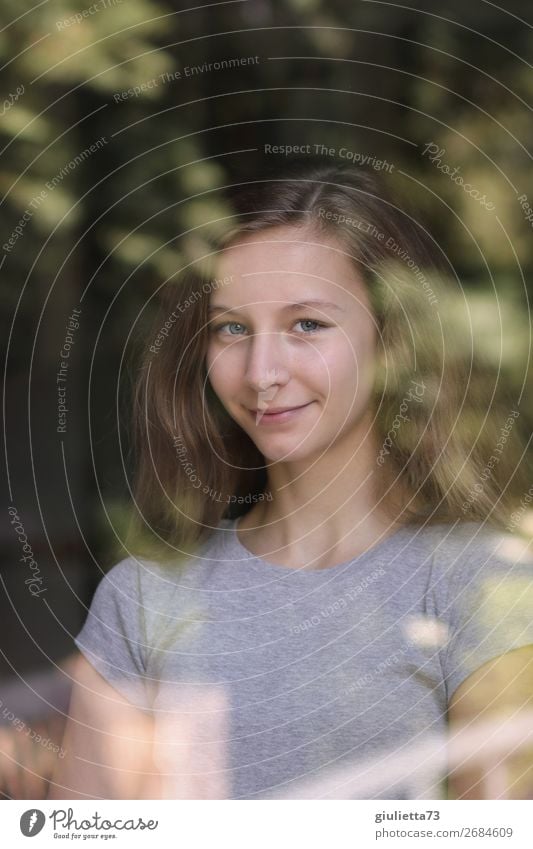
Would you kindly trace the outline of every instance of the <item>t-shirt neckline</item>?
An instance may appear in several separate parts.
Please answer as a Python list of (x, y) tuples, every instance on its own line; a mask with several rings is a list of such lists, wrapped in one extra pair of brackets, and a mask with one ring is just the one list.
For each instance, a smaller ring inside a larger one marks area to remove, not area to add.
[(274, 571), (279, 574), (296, 575), (312, 575), (323, 576), (327, 574), (333, 574), (371, 559), (389, 549), (392, 544), (398, 542), (408, 530), (408, 526), (404, 525), (360, 554), (348, 560), (330, 567), (307, 569), (303, 567), (289, 567), (269, 561), (253, 553), (242, 544), (237, 533), (237, 524), (242, 516), (230, 520), (230, 538), (228, 542), (232, 543), (235, 551), (239, 552), (247, 561), (259, 566), (264, 569)]

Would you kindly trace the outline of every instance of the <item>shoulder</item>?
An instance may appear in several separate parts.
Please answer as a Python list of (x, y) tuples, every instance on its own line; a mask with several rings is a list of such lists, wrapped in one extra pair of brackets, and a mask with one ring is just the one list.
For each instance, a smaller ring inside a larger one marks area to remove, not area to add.
[(132, 596), (136, 595), (139, 578), (139, 562), (135, 557), (129, 556), (115, 564), (106, 572), (102, 575), (95, 592), (94, 600), (104, 604), (107, 599), (116, 596)]
[(165, 562), (161, 562), (131, 554), (115, 564), (103, 576), (97, 589), (97, 594), (116, 595), (134, 600), (141, 596), (165, 594), (177, 586), (193, 586), (204, 581), (218, 561), (224, 558), (228, 536), (233, 526), (233, 520), (225, 519), (220, 522), (219, 526), (211, 529), (209, 536), (191, 553), (176, 552), (176, 556)]
[(445, 627), (447, 637), (443, 646), (442, 660), (448, 698), (466, 678), (487, 663), (516, 649), (522, 649), (533, 644), (533, 620), (531, 616), (533, 601), (533, 554), (531, 545), (509, 533), (485, 526), (479, 523), (468, 522), (455, 527), (452, 534), (440, 534), (440, 545), (436, 548), (433, 572), (433, 590), (436, 614)]
[(527, 542), (507, 532), (476, 522), (463, 522), (453, 526), (449, 525), (440, 527), (433, 532), (435, 580), (446, 583), (451, 588), (464, 585), (477, 578), (485, 578), (489, 580), (490, 576), (509, 577), (518, 576), (533, 577), (533, 541)]
[(157, 577), (162, 567), (155, 562), (129, 555), (113, 565), (102, 577), (96, 589), (94, 600), (103, 603), (107, 600), (118, 599), (123, 604), (129, 600), (133, 602), (137, 601), (143, 590), (149, 589), (157, 584)]
[[(503, 603), (509, 604), (520, 596), (522, 600), (517, 605), (533, 604), (533, 543), (528, 543), (513, 535), (482, 523), (469, 521), (465, 522), (435, 524), (413, 530), (409, 542), (409, 548), (414, 548), (409, 569), (416, 565), (416, 579), (423, 581), (427, 607), (433, 614), (451, 623), (461, 618), (469, 609), (489, 598), (491, 606)], [(418, 554), (414, 557), (415, 547)]]

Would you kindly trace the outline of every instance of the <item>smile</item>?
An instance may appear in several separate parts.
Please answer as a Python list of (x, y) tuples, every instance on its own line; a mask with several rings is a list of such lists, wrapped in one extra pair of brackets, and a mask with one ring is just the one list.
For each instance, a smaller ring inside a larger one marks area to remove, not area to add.
[(255, 423), (258, 425), (267, 425), (286, 422), (290, 421), (296, 417), (313, 402), (308, 402), (307, 404), (292, 408), (288, 408), (278, 412), (272, 412), (260, 410), (249, 410), (249, 412), (255, 419)]

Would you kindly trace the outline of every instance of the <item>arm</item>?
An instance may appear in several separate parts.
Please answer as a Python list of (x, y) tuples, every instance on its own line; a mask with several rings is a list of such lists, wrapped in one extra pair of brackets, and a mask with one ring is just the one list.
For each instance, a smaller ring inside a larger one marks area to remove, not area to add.
[(159, 798), (159, 779), (153, 761), (153, 722), (148, 714), (134, 706), (121, 695), (81, 655), (75, 665), (74, 680), (69, 713), (62, 745), (65, 752), (64, 759), (58, 759), (50, 784), (49, 799), (79, 798), (120, 798), (124, 799), (147, 798)]
[(527, 719), (526, 713), (533, 710), (533, 645), (526, 645), (497, 657), (481, 666), (466, 678), (453, 693), (448, 706), (449, 731), (452, 737), (457, 736), (454, 750), (452, 739), (452, 751), (461, 752), (460, 735), (466, 741), (484, 724), (492, 719), (508, 719), (512, 728), (512, 722), (526, 722), (522, 738), (524, 744), (507, 756), (501, 752), (483, 756), (483, 741), (490, 744), (496, 737), (483, 734), (483, 740), (476, 748), (483, 758), (481, 762), (474, 763), (474, 757), (466, 755), (449, 775), (449, 790), (452, 798), (469, 799), (503, 798), (516, 799), (533, 799), (533, 718)]

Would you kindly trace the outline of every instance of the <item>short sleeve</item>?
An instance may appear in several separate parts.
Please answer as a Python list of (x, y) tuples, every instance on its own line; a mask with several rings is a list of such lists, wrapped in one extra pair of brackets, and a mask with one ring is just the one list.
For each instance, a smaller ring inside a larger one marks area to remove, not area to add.
[(445, 574), (440, 576), (446, 583), (446, 603), (442, 618), (447, 622), (447, 638), (442, 660), (448, 702), (456, 689), (468, 676), (485, 663), (514, 649), (533, 644), (533, 556), (524, 542), (511, 535), (481, 529), (457, 548), (447, 565)]
[(145, 650), (146, 646), (144, 622), (144, 612), (141, 601), (139, 567), (134, 558), (128, 558), (115, 565), (102, 579), (95, 592), (85, 624), (75, 640), (76, 646), (100, 674), (129, 701), (141, 708), (149, 708), (151, 702), (145, 671)]

